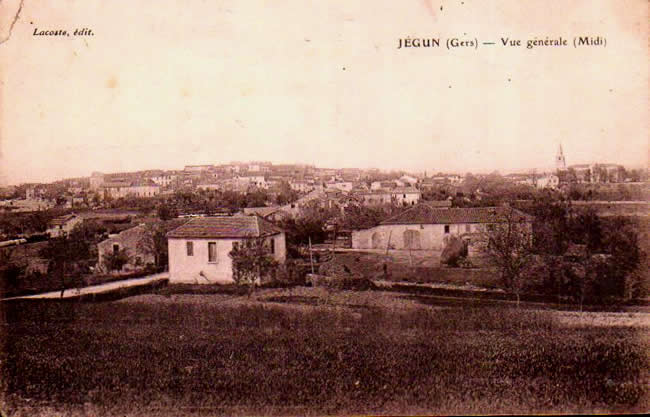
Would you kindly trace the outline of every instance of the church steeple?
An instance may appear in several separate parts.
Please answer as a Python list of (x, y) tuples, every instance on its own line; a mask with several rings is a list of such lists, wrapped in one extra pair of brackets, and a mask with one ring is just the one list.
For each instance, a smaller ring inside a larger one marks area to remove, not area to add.
[(559, 172), (560, 171), (566, 170), (566, 165), (565, 158), (563, 152), (562, 146), (560, 143), (559, 147), (555, 162), (556, 164), (556, 168)]

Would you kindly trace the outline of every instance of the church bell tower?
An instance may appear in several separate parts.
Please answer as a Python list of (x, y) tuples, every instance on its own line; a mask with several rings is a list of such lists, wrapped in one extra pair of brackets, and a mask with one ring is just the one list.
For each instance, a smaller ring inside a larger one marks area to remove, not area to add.
[(560, 143), (559, 147), (555, 162), (557, 171), (562, 171), (566, 170), (566, 165), (565, 158), (563, 152), (562, 146)]

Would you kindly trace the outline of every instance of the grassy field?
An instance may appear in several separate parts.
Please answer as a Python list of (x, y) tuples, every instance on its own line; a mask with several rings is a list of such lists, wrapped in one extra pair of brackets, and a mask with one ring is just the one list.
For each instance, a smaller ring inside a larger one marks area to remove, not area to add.
[[(494, 288), (499, 286), (499, 276), (496, 271), (484, 268), (480, 269), (448, 268), (439, 266), (439, 256), (424, 252), (414, 252), (411, 258), (406, 250), (399, 253), (394, 253), (387, 255), (378, 253), (352, 252), (337, 253), (329, 263), (340, 265), (345, 265), (351, 272), (370, 279), (385, 279), (396, 282), (402, 281), (407, 282), (428, 283), (433, 282), (460, 285), (469, 284), (486, 288)], [(387, 275), (383, 275), (383, 263), (387, 263)]]
[(306, 288), (298, 290), (265, 290), (249, 298), (233, 294), (182, 295), (167, 291), (164, 295), (146, 295), (109, 303), (4, 303), (1, 354), (4, 412), (9, 415), (34, 415), (61, 412), (72, 415), (176, 415), (180, 412), (198, 415), (303, 414), (436, 413), (630, 412), (648, 410), (648, 327), (632, 325), (593, 325), (560, 319), (559, 313), (490, 307), (453, 307), (425, 306), (384, 292), (335, 292)]

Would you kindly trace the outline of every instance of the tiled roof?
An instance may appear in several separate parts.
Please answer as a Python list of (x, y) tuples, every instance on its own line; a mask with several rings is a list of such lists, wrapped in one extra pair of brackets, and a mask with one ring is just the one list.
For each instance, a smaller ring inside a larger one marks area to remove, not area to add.
[(100, 188), (119, 188), (126, 187), (130, 186), (131, 182), (121, 181), (107, 181), (100, 185)]
[(421, 194), (420, 190), (416, 189), (412, 187), (396, 187), (391, 189), (367, 190), (361, 190), (355, 193), (357, 194), (364, 195), (374, 195), (411, 194)]
[(150, 179), (143, 179), (145, 180), (140, 180), (134, 181), (129, 185), (133, 187), (136, 186), (147, 186), (158, 187), (158, 185)]
[(283, 230), (258, 216), (233, 216), (231, 217), (207, 217), (195, 218), (183, 225), (173, 230), (166, 235), (170, 238), (233, 238), (256, 237), (266, 236), (281, 233)]
[(435, 208), (425, 204), (420, 204), (399, 214), (380, 223), (383, 225), (398, 224), (452, 224), (475, 223), (498, 223), (506, 221), (508, 214), (512, 212), (516, 220), (533, 221), (533, 217), (515, 209), (504, 207), (461, 208)]
[(452, 205), (452, 201), (450, 200), (428, 200), (421, 203), (428, 205), (432, 207), (439, 207), (437, 208), (444, 207), (451, 207)]
[(69, 221), (77, 217), (77, 215), (75, 214), (71, 214), (63, 216), (62, 216), (55, 218), (50, 221), (50, 224), (55, 226), (62, 225), (63, 225)]
[(280, 209), (279, 205), (275, 207), (258, 207), (244, 208), (243, 210), (244, 214), (249, 215), (258, 215), (264, 218), (265, 217), (274, 213), (280, 210)]

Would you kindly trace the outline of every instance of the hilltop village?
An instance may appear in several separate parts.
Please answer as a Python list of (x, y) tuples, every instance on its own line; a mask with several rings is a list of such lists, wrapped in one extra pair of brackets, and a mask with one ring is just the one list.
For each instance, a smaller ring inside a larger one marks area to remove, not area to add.
[[(204, 283), (232, 283), (239, 280), (233, 253), (255, 240), (265, 240), (267, 253), (277, 265), (300, 264), (304, 269), (287, 272), (301, 277), (321, 267), (320, 256), (348, 251), (401, 258), (404, 264), (438, 268), (465, 267), (469, 275), (477, 268), (495, 272), (494, 260), (481, 244), (490, 228), (514, 220), (524, 224), (535, 255), (565, 256), (568, 251), (577, 251), (583, 260), (597, 254), (612, 255), (605, 241), (589, 242), (591, 231), (574, 225), (570, 235), (545, 229), (551, 221), (565, 226), (579, 215), (605, 224), (610, 218), (647, 219), (648, 173), (643, 170), (629, 170), (617, 164), (567, 165), (561, 146), (555, 157), (555, 170), (547, 172), (471, 174), (386, 171), (375, 169), (331, 169), (302, 164), (275, 164), (268, 162), (235, 162), (219, 165), (187, 165), (181, 170), (152, 170), (124, 173), (92, 173), (89, 177), (66, 179), (47, 184), (24, 184), (3, 188), (0, 203), (0, 249), (5, 257), (3, 291), (8, 296), (55, 288), (168, 272), (170, 282)], [(368, 263), (382, 274), (389, 276), (389, 263), (376, 258)], [(74, 255), (61, 255), (71, 237), (82, 243)], [(558, 218), (547, 218), (553, 206), (562, 212)], [(336, 264), (333, 269), (352, 272), (352, 266)], [(644, 261), (639, 257), (633, 270)], [(623, 296), (624, 284), (616, 295)]]

